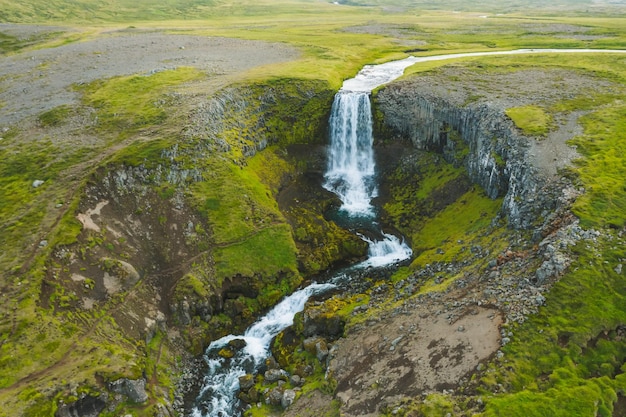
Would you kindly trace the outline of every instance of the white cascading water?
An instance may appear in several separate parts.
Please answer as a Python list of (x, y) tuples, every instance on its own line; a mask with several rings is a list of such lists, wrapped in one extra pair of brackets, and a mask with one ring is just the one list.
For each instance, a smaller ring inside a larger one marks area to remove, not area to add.
[[(208, 371), (203, 381), (203, 386), (196, 400), (197, 405), (191, 415), (195, 417), (232, 417), (238, 415), (239, 402), (237, 398), (237, 393), (239, 389), (239, 377), (252, 373), (260, 366), (269, 355), (269, 347), (273, 338), (286, 328), (292, 325), (295, 314), (303, 309), (306, 302), (313, 294), (324, 292), (336, 286), (332, 284), (313, 284), (303, 289), (297, 291), (275, 306), (269, 313), (254, 324), (241, 336), (228, 335), (211, 343), (207, 349), (205, 358), (208, 365)], [(229, 359), (221, 358), (217, 353), (235, 339), (241, 339), (246, 342), (246, 346), (235, 352), (235, 356)]]
[(363, 236), (360, 237), (369, 244), (368, 251), (368, 259), (358, 264), (358, 267), (380, 267), (393, 264), (407, 259), (412, 256), (412, 250), (403, 240), (392, 234), (383, 233), (384, 239), (379, 241), (371, 240)]
[[(370, 94), (373, 89), (400, 76), (406, 67), (414, 63), (413, 57), (380, 65), (365, 66), (354, 78), (345, 81), (341, 89), (335, 97), (329, 122), (330, 132), (330, 142), (327, 170), (323, 187), (336, 194), (342, 202), (340, 210), (353, 218), (369, 218), (374, 225), (375, 214), (372, 201), (378, 194), (375, 179), (375, 167), (373, 147), (373, 132)], [(361, 236), (369, 245), (368, 259), (357, 266), (361, 267), (379, 267), (407, 259), (412, 255), (412, 251), (404, 241), (393, 235), (381, 232), (384, 239), (376, 241)]]
[(378, 195), (374, 179), (375, 167), (372, 143), (372, 123), (369, 93), (340, 91), (335, 97), (329, 122), (331, 141), (329, 151), (328, 165), (323, 187), (337, 194), (343, 203), (341, 209), (347, 212), (351, 216), (361, 216), (370, 217), (375, 214), (370, 200)]
[[(371, 90), (398, 77), (412, 61), (407, 59), (375, 66), (366, 66), (355, 78), (346, 81), (334, 100), (330, 121), (331, 140), (328, 166), (324, 187), (337, 194), (343, 203), (341, 209), (350, 217), (366, 218), (375, 224), (375, 213), (371, 202), (377, 195), (373, 149), (372, 124), (370, 97)], [(240, 415), (240, 405), (237, 396), (239, 389), (239, 377), (256, 371), (269, 355), (269, 346), (275, 336), (292, 324), (296, 313), (303, 310), (305, 303), (312, 295), (322, 293), (337, 286), (333, 283), (323, 284), (313, 284), (292, 294), (272, 309), (268, 314), (253, 325), (241, 336), (229, 335), (211, 343), (204, 354), (209, 368), (191, 415), (195, 417), (232, 417)], [(369, 245), (369, 258), (353, 268), (379, 267), (392, 264), (410, 258), (412, 251), (399, 237), (381, 232), (383, 240), (372, 240), (361, 236)], [(235, 339), (244, 339), (246, 346), (238, 350), (231, 359), (219, 357), (218, 352)], [(341, 273), (331, 280), (339, 285), (346, 275)]]

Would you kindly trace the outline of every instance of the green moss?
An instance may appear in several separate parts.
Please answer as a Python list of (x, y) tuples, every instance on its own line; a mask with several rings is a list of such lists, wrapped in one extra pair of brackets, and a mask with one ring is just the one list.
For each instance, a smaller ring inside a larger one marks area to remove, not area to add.
[(222, 277), (229, 277), (238, 274), (251, 277), (257, 274), (265, 276), (273, 276), (282, 271), (297, 271), (296, 256), (296, 248), (291, 237), (291, 229), (286, 225), (277, 225), (260, 230), (242, 241), (230, 244), (216, 249), (215, 254), (217, 274)]
[(621, 100), (612, 102), (610, 106), (604, 106), (581, 118), (585, 133), (572, 141), (577, 147), (578, 151), (586, 157), (578, 162), (576, 172), (579, 176), (585, 188), (585, 194), (574, 203), (574, 211), (585, 226), (609, 226), (621, 229), (626, 223), (626, 187), (624, 187), (623, 175), (626, 158), (620, 150), (626, 146), (626, 120), (623, 116), (626, 112), (626, 105)]
[(262, 229), (281, 221), (282, 217), (267, 187), (261, 183), (255, 173), (248, 169), (243, 169), (233, 164), (223, 163), (216, 166), (212, 176), (203, 182), (192, 184), (191, 189), (197, 206), (211, 226), (216, 244), (225, 245), (242, 240)]
[(52, 239), (51, 246), (66, 245), (74, 243), (82, 230), (83, 226), (76, 218), (76, 212), (79, 200), (77, 197), (73, 202), (70, 203), (68, 208), (61, 219)]
[(489, 379), (482, 380), (486, 389), (492, 389), (494, 384), (506, 384), (506, 389), (513, 394), (499, 396), (488, 403), (486, 415), (501, 415), (503, 409), (510, 410), (511, 415), (575, 415), (586, 416), (603, 415), (610, 416), (617, 392), (625, 388), (620, 372), (626, 360), (626, 344), (617, 334), (615, 329), (626, 321), (626, 314), (621, 307), (621, 301), (626, 294), (626, 287), (621, 278), (611, 267), (618, 262), (619, 250), (606, 241), (601, 240), (594, 246), (603, 252), (602, 258), (590, 252), (585, 243), (579, 243), (576, 249), (579, 257), (568, 273), (551, 289), (546, 306), (526, 323), (513, 330), (516, 336), (504, 349), (508, 370), (497, 369)]
[(367, 254), (367, 244), (355, 235), (340, 227), (336, 223), (327, 220), (320, 213), (320, 209), (315, 207), (315, 204), (309, 204), (302, 202), (290, 208), (286, 214), (294, 230), (294, 238), (299, 250), (298, 259), (302, 269), (307, 273), (315, 273), (327, 269), (336, 262), (363, 257)]
[(419, 412), (421, 412), (423, 416), (429, 417), (440, 416), (444, 416), (448, 414), (455, 415), (454, 403), (450, 397), (444, 394), (433, 393), (426, 396), (422, 403), (418, 408)]
[(187, 67), (180, 67), (174, 70), (161, 71), (151, 75), (138, 75), (118, 77), (102, 81), (96, 81), (76, 88), (83, 93), (83, 104), (95, 108), (98, 115), (98, 121), (97, 130), (109, 133), (116, 133), (123, 137), (127, 137), (138, 129), (148, 126), (162, 124), (168, 116), (167, 105), (173, 100), (173, 96), (166, 94), (172, 88), (186, 82), (197, 80), (203, 76), (201, 72), (196, 69)]
[(182, 277), (177, 284), (176, 287), (177, 298), (182, 299), (187, 295), (194, 295), (202, 299), (207, 299), (210, 293), (207, 287), (207, 284), (202, 281), (202, 280), (192, 273), (188, 273)]
[(414, 265), (423, 265), (435, 261), (452, 261), (460, 254), (462, 247), (458, 242), (476, 239), (487, 230), (499, 210), (502, 203), (501, 199), (492, 200), (478, 187), (470, 183), (463, 168), (446, 163), (441, 157), (426, 153), (419, 153), (415, 165), (400, 165), (388, 179), (390, 183), (391, 198), (384, 206), (385, 220), (390, 222), (409, 238), (415, 256)]
[(36, 393), (33, 398), (23, 399), (31, 403), (24, 411), (23, 414), (24, 417), (54, 417), (57, 410), (57, 406), (55, 401), (48, 398), (44, 395), (40, 393)]
[(62, 36), (63, 32), (56, 30), (51, 31), (43, 31), (39, 33), (35, 33), (28, 36), (14, 36), (4, 33), (0, 33), (0, 54), (5, 55), (29, 48), (39, 46), (47, 42), (51, 42), (55, 39)]
[[(282, 145), (297, 143), (309, 143), (323, 141), (325, 136), (324, 128), (328, 119), (330, 108), (335, 92), (326, 82), (280, 78), (269, 81), (263, 88), (264, 92), (261, 97), (270, 105), (264, 111), (266, 119), (266, 127), (271, 136), (277, 133), (276, 140)], [(306, 114), (306, 118), (301, 117)]]
[[(142, 165), (148, 168), (153, 168), (163, 161), (162, 156), (163, 151), (171, 146), (175, 139), (168, 137), (159, 137), (152, 140), (134, 142), (123, 148), (114, 154), (111, 159), (111, 163), (121, 164), (136, 167)], [(163, 185), (162, 191), (164, 198), (169, 195), (171, 187), (168, 185)]]
[(487, 229), (501, 206), (501, 199), (493, 200), (486, 196), (482, 190), (476, 189), (468, 192), (424, 224), (424, 227), (411, 237), (414, 252), (417, 256), (417, 260), (422, 257), (428, 257), (434, 260), (438, 258), (436, 250), (441, 250), (447, 255), (440, 260), (451, 259), (460, 249), (457, 241), (468, 240), (471, 236), (482, 233)]
[(447, 163), (439, 156), (428, 153), (417, 153), (415, 162), (402, 164), (384, 180), (389, 181), (390, 197), (383, 207), (384, 211), (383, 216), (386, 222), (390, 222), (406, 236), (410, 237), (421, 228), (426, 218), (432, 216), (461, 195), (470, 187), (464, 168), (455, 166)]
[(527, 106), (508, 108), (505, 113), (524, 134), (531, 136), (545, 136), (548, 132), (552, 123), (552, 117), (542, 108), (535, 105), (527, 105)]
[[(48, 140), (32, 142), (10, 132), (9, 137), (4, 139), (0, 148), (0, 157), (3, 162), (0, 166), (0, 220), (3, 231), (0, 235), (0, 244), (4, 249), (5, 257), (0, 256), (0, 266), (6, 266), (5, 262), (14, 266), (20, 262), (25, 253), (23, 245), (32, 245), (31, 239), (35, 236), (45, 237), (49, 245), (59, 241), (72, 242), (78, 227), (76, 221), (71, 219), (71, 214), (64, 215), (61, 221), (62, 228), (50, 235), (42, 235), (40, 229), (42, 222), (54, 225), (57, 212), (62, 213), (63, 208), (55, 207), (54, 201), (63, 201), (68, 197), (68, 190), (78, 185), (63, 175), (69, 168), (91, 156), (91, 150), (85, 151), (80, 149), (59, 147)], [(34, 180), (44, 181), (41, 185), (34, 187)]]
[(63, 123), (67, 119), (71, 112), (72, 108), (66, 105), (62, 105), (39, 115), (39, 121), (44, 127), (48, 127), (57, 126)]
[(581, 384), (569, 384), (543, 392), (524, 391), (508, 396), (491, 400), (483, 416), (498, 416), (505, 415), (514, 417), (531, 416), (553, 416), (557, 417), (582, 416), (595, 416), (612, 417), (613, 403), (618, 398), (609, 380), (605, 378)]

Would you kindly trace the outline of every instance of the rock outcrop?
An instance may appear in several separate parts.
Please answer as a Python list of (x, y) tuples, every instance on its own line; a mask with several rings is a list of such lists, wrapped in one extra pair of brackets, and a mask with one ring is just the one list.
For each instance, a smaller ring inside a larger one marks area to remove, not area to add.
[(145, 389), (146, 385), (146, 381), (142, 378), (135, 380), (124, 378), (111, 382), (108, 387), (110, 391), (125, 396), (131, 403), (142, 403), (148, 400), (148, 396)]
[(99, 416), (101, 411), (106, 407), (106, 402), (101, 398), (87, 395), (73, 403), (60, 405), (54, 416), (57, 417), (95, 417)]
[(504, 108), (488, 102), (478, 102), (466, 106), (460, 105), (445, 97), (421, 90), (410, 82), (397, 82), (386, 87), (379, 92), (375, 101), (378, 110), (382, 111), (384, 126), (396, 136), (410, 140), (416, 148), (441, 153), (449, 163), (464, 164), (472, 181), (482, 187), (492, 199), (503, 197), (502, 212), (512, 227), (520, 229), (529, 228), (555, 209), (562, 188), (550, 186), (553, 179), (539, 174), (529, 159), (529, 139), (521, 135), (504, 112)]

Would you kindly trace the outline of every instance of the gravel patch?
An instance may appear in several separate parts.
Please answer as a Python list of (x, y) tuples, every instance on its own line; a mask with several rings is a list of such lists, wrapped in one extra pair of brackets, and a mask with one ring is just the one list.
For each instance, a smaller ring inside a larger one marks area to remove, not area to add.
[(58, 26), (25, 25), (8, 23), (0, 23), (0, 33), (1, 33), (14, 37), (21, 41), (28, 40), (37, 37), (52, 33), (65, 32), (70, 31), (70, 29), (64, 27)]
[[(116, 31), (107, 33), (96, 39), (68, 44), (53, 48), (29, 51), (3, 58), (0, 62), (0, 126), (15, 124), (26, 117), (36, 115), (61, 105), (71, 105), (77, 102), (78, 94), (70, 89), (73, 84), (87, 83), (99, 79), (142, 73), (148, 74), (158, 71), (184, 66), (196, 67), (216, 77), (230, 75), (258, 66), (292, 60), (298, 57), (297, 50), (284, 44), (226, 38), (168, 34), (158, 31), (150, 32)], [(37, 28), (5, 24), (0, 28), (1, 32), (20, 34), (27, 37), (36, 32)], [(42, 27), (40, 31), (56, 31), (54, 27)]]

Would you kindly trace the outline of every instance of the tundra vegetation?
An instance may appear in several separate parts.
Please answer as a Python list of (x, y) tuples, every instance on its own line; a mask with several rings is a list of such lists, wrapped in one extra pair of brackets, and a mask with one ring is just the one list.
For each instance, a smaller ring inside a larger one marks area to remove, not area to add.
[[(295, 51), (289, 60), (223, 75), (185, 65), (144, 73), (109, 77), (71, 86), (77, 99), (0, 128), (0, 416), (54, 416), (62, 406), (86, 397), (110, 398), (101, 415), (156, 416), (175, 402), (177, 385), (191, 360), (214, 338), (242, 329), (303, 282), (332, 268), (364, 257), (365, 244), (324, 215), (338, 202), (320, 187), (327, 119), (335, 90), (363, 66), (408, 56), (523, 48), (576, 48), (623, 49), (626, 45), (626, 3), (598, 1), (488, 1), (477, 4), (461, 1), (253, 1), (40, 1), (0, 1), (0, 60), (118, 34), (120, 38), (146, 32), (241, 39), (287, 44)], [(588, 53), (577, 55), (549, 54), (469, 58), (418, 64), (406, 70), (405, 79), (459, 68), (477, 74), (514, 73), (528, 69), (582, 73), (613, 86), (551, 101), (539, 100), (507, 109), (506, 113), (523, 134), (541, 142), (563, 113), (580, 112), (580, 133), (571, 138), (581, 157), (560, 173), (583, 191), (570, 208), (584, 228), (599, 231), (593, 244), (582, 240), (573, 249), (573, 261), (546, 295), (546, 304), (524, 321), (506, 323), (503, 331), (515, 337), (459, 389), (424, 393), (379, 413), (412, 416), (466, 415), (505, 416), (618, 416), (626, 410), (626, 286), (621, 266), (624, 262), (626, 135), (626, 56)], [(321, 305), (325, 313), (342, 319), (347, 331), (407, 301), (375, 289), (400, 282), (435, 263), (455, 263), (463, 268), (424, 281), (411, 297), (445, 291), (469, 273), (488, 274), (490, 261), (463, 249), (469, 245), (498, 255), (508, 250), (533, 251), (532, 230), (512, 230), (499, 215), (502, 199), (491, 199), (469, 180), (462, 163), (465, 150), (459, 142), (456, 164), (427, 151), (411, 160), (386, 164), (383, 174), (382, 222), (402, 232), (411, 243), (415, 257), (383, 282), (372, 276), (366, 290), (335, 295)], [(336, 385), (312, 353), (297, 347), (302, 338), (300, 315), (289, 339), (282, 333), (274, 343), (274, 356), (290, 372), (309, 365), (313, 370), (298, 395), (305, 397), (318, 390), (332, 398)], [(112, 381), (145, 379), (148, 401), (137, 403), (108, 391)], [(376, 113), (381, 150), (394, 142)], [(280, 409), (267, 405), (249, 410), (250, 415), (280, 415)], [(12, 88), (20, 79), (0, 73), (0, 89)], [(328, 415), (340, 415), (340, 401), (335, 398), (326, 408)], [(483, 98), (500, 93), (482, 85)], [(376, 306), (361, 309), (377, 293)], [(45, 72), (50, 63), (42, 62), (36, 70)]]

